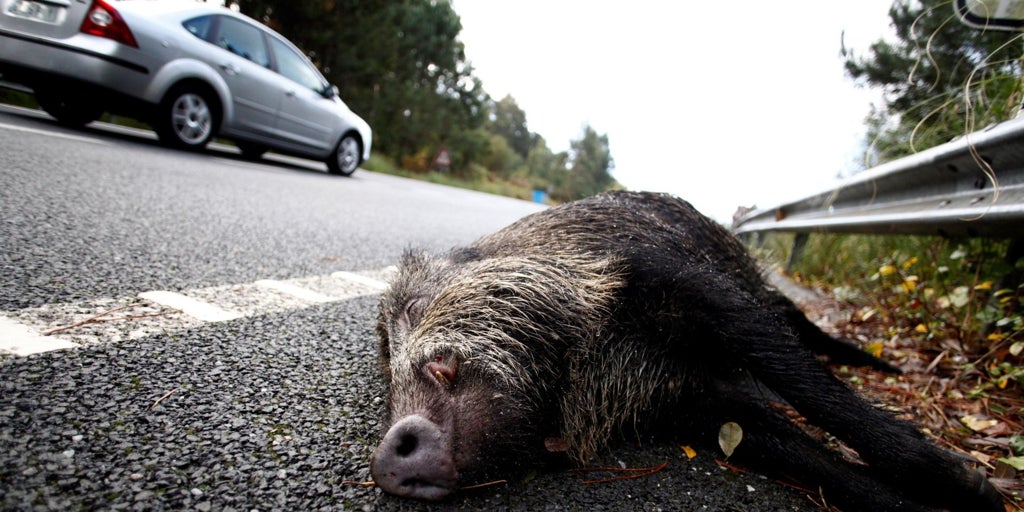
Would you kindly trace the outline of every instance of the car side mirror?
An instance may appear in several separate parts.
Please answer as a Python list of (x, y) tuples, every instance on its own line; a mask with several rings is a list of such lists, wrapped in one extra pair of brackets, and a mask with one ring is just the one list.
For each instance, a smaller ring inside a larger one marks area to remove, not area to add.
[(322, 94), (325, 98), (332, 99), (339, 96), (339, 88), (335, 85), (331, 85), (323, 90)]

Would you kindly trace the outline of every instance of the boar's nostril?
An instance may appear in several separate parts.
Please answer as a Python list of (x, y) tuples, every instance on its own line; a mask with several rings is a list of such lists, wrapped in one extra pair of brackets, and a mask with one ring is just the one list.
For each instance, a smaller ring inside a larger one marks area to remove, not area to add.
[(418, 440), (416, 436), (411, 434), (406, 434), (401, 437), (401, 440), (396, 450), (397, 454), (403, 457), (409, 456), (413, 452), (416, 450), (418, 444)]
[(401, 419), (390, 428), (371, 457), (371, 473), (374, 481), (386, 492), (406, 497), (434, 500), (443, 498), (455, 489), (458, 475), (452, 456), (450, 435), (433, 422), (419, 415), (411, 415)]

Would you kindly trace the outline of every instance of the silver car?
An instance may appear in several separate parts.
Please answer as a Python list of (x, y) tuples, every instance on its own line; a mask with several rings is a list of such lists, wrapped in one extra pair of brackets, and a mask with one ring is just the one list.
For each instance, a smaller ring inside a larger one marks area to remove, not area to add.
[(269, 150), (326, 161), (329, 171), (349, 176), (369, 157), (372, 138), (370, 126), (343, 103), (337, 91), (296, 47), (280, 35), (252, 19), (223, 7), (191, 1), (145, 0), (0, 0), (0, 78), (31, 87), (41, 108), (66, 125), (82, 125), (97, 119), (105, 111), (138, 118), (151, 124), (162, 141), (181, 148), (203, 148), (215, 135), (234, 141), (245, 155), (256, 157)]

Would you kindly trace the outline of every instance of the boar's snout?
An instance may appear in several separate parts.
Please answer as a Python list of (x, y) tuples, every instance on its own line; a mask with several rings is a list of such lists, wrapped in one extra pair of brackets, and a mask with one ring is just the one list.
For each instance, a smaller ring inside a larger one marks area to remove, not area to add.
[(375, 483), (385, 491), (399, 496), (431, 500), (439, 500), (454, 491), (458, 476), (452, 456), (450, 435), (433, 422), (419, 415), (410, 415), (395, 423), (388, 431), (371, 457), (371, 473)]

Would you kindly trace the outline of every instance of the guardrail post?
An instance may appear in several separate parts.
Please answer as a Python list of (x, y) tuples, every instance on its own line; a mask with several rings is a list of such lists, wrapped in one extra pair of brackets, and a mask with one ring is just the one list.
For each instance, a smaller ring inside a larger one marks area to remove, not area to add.
[(1008, 264), (1010, 268), (1006, 274), (1001, 278), (997, 290), (1002, 289), (1009, 289), (1014, 290), (1024, 282), (1024, 273), (1016, 265), (1019, 259), (1024, 258), (1024, 238), (1012, 238), (1008, 247), (1004, 261)]
[(787, 272), (791, 271), (794, 266), (799, 262), (802, 257), (809, 237), (809, 233), (803, 232), (797, 232), (794, 237), (791, 253), (786, 265)]

